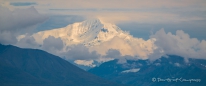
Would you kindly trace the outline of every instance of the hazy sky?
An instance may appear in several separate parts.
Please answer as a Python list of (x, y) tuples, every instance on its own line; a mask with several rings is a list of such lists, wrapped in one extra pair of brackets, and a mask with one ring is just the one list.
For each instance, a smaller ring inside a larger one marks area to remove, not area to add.
[(149, 0), (145, 1), (141, 0), (1, 0), (0, 2), (2, 6), (9, 8), (11, 10), (18, 8), (26, 8), (34, 6), (40, 14), (46, 14), (51, 17), (44, 23), (38, 27), (37, 31), (42, 30), (55, 28), (62, 27), (75, 22), (84, 20), (92, 17), (96, 17), (100, 18), (105, 21), (117, 24), (121, 28), (124, 30), (129, 31), (132, 35), (137, 36), (147, 39), (153, 30), (155, 32), (162, 28), (163, 28), (168, 32), (174, 32), (180, 29), (185, 31), (193, 37), (200, 39), (205, 39), (206, 37), (203, 32), (206, 32), (206, 1), (204, 0)]

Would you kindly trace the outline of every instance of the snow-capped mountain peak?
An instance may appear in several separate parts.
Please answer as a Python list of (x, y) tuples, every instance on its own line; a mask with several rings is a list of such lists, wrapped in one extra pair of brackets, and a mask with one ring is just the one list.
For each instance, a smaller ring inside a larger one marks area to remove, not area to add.
[[(70, 24), (65, 27), (50, 30), (42, 31), (41, 31), (30, 36), (35, 39), (35, 44), (37, 44), (38, 48), (41, 49), (45, 50), (56, 55), (58, 55), (61, 57), (67, 57), (67, 53), (72, 52), (71, 50), (73, 45), (75, 46), (76, 45), (80, 44), (80, 46), (84, 45), (86, 45), (82, 47), (88, 49), (82, 49), (86, 52), (86, 56), (89, 51), (89, 56), (85, 58), (88, 58), (89, 61), (80, 59), (76, 58), (75, 60), (80, 60), (75, 62), (77, 62), (81, 65), (83, 64), (89, 66), (94, 65), (92, 64), (96, 61), (99, 62), (98, 64), (105, 61), (107, 61), (113, 59), (109, 57), (105, 59), (102, 56), (105, 56), (110, 49), (118, 50), (122, 56), (128, 55), (133, 56), (138, 56), (145, 59), (149, 55), (152, 53), (155, 46), (152, 39), (150, 39), (146, 41), (140, 38), (136, 38), (132, 36), (127, 32), (123, 31), (117, 26), (114, 24), (109, 23), (105, 22), (100, 19), (94, 18), (96, 19), (91, 19), (80, 22), (75, 22), (77, 23)], [(101, 58), (94, 59), (96, 60), (94, 61), (90, 61), (93, 57), (90, 57), (90, 53), (92, 54), (93, 51), (97, 52), (98, 55), (94, 57), (98, 56)], [(47, 45), (45, 39), (47, 39), (48, 37), (49, 42), (54, 42), (54, 43), (54, 45), (50, 45), (49, 48), (45, 47), (43, 47)], [(55, 46), (59, 45), (59, 43), (61, 43), (62, 48), (59, 48), (56, 50), (52, 48), (50, 50), (50, 46), (52, 47)], [(20, 40), (26, 36), (22, 36), (18, 38)], [(53, 41), (53, 38), (59, 38)], [(59, 42), (55, 43), (57, 40)], [(53, 36), (53, 37), (49, 37), (49, 36)], [(69, 55), (68, 58), (70, 58)], [(74, 50), (75, 51), (76, 47)]]
[[(51, 30), (42, 31), (37, 33), (33, 35), (36, 41), (41, 44), (43, 43), (43, 40), (49, 36), (53, 36), (56, 38), (60, 37), (63, 41), (64, 41), (65, 45), (78, 44), (83, 44), (91, 46), (96, 45), (97, 45), (101, 42), (107, 41), (115, 37), (115, 36), (127, 38), (125, 37), (131, 37), (126, 32), (122, 31), (119, 27), (115, 25), (110, 23), (106, 23), (101, 20), (97, 18), (92, 19), (86, 20), (82, 22), (78, 22), (73, 24), (71, 24), (65, 27)], [(38, 39), (41, 38), (43, 39)]]

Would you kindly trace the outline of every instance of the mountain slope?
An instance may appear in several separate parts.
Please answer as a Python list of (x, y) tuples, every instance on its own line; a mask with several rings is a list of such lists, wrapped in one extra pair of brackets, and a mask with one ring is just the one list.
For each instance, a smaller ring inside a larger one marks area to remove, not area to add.
[(13, 86), (22, 85), (26, 85), (26, 86), (30, 85), (39, 86), (43, 85), (43, 86), (47, 85), (51, 86), (58, 86), (56, 85), (63, 86), (67, 86), (65, 85), (72, 86), (111, 86), (118, 85), (102, 79), (96, 76), (86, 72), (81, 69), (58, 57), (43, 51), (35, 49), (23, 49), (13, 46), (9, 45), (5, 46), (0, 44), (0, 84), (1, 86), (8, 85), (15, 85)]
[[(206, 60), (194, 59), (188, 59), (189, 61), (188, 63), (184, 61), (183, 57), (175, 56), (171, 55), (167, 58), (163, 57), (157, 60), (152, 63), (148, 60), (142, 60), (132, 61), (130, 60), (126, 62), (128, 63), (122, 64), (118, 64), (116, 60), (111, 61), (103, 63), (98, 67), (93, 68), (88, 71), (92, 73), (106, 79), (120, 83), (133, 85), (136, 86), (140, 85), (141, 86), (183, 86), (181, 85), (188, 86), (195, 86), (193, 85), (204, 86), (206, 83)], [(158, 78), (165, 79), (169, 79), (167, 78), (174, 79), (179, 78), (186, 79), (201, 79), (201, 82), (185, 82), (187, 81), (180, 82), (182, 81), (172, 82), (163, 81), (158, 82), (157, 80)], [(155, 78), (156, 80), (154, 83), (151, 78)]]

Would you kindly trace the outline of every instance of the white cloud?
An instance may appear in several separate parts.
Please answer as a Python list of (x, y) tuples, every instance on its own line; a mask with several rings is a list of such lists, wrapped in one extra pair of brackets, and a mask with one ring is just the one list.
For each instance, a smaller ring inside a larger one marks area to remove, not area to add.
[(86, 46), (79, 44), (80, 45), (75, 45), (67, 46), (65, 51), (60, 54), (61, 56), (65, 56), (67, 60), (94, 60), (99, 58), (101, 56), (95, 51), (90, 52)]
[(156, 38), (155, 45), (159, 48), (155, 50), (154, 54), (150, 55), (151, 56), (150, 58), (152, 59), (157, 58), (154, 56), (157, 56), (158, 59), (160, 56), (161, 55), (169, 54), (170, 55), (176, 55), (181, 56), (186, 58), (190, 58), (205, 59), (206, 53), (206, 41), (204, 40), (201, 41), (196, 38), (190, 38), (190, 36), (186, 33), (183, 32), (185, 31), (179, 30), (176, 31), (176, 35), (174, 35), (171, 33), (170, 32), (168, 33), (165, 32), (164, 29), (162, 29), (158, 31), (153, 35), (152, 34), (151, 38)]
[[(170, 33), (165, 33), (164, 29), (163, 28), (150, 37), (152, 38), (146, 41), (140, 38), (135, 38), (131, 40), (133, 41), (124, 40), (118, 37), (115, 37), (109, 41), (103, 42), (102, 44), (95, 46), (91, 47), (87, 47), (81, 44), (77, 45), (65, 46), (61, 38), (56, 38), (52, 36), (48, 36), (50, 37), (44, 39), (42, 47), (40, 48), (58, 56), (63, 57), (67, 60), (71, 61), (75, 61), (75, 63), (89, 65), (93, 64), (92, 60), (93, 61), (102, 62), (108, 61), (114, 59), (119, 59), (118, 63), (122, 64), (127, 62), (127, 60), (131, 60), (146, 59), (155, 60), (161, 57), (161, 56), (170, 55), (176, 55), (181, 56), (186, 58), (184, 59), (191, 58), (205, 59), (206, 53), (206, 41), (204, 40), (200, 41), (195, 38), (190, 38), (189, 35), (180, 30), (177, 31), (175, 36), (169, 32)], [(35, 46), (37, 47), (41, 44), (36, 44), (33, 37), (25, 36), (24, 35), (25, 38), (20, 39), (18, 44), (21, 44), (28, 47), (31, 46)]]
[(99, 45), (92, 47), (91, 46), (91, 50), (95, 50), (96, 51), (102, 55), (106, 55), (107, 54), (107, 51), (109, 51), (108, 54), (110, 51), (108, 50), (112, 49), (118, 50), (119, 51), (121, 56), (127, 56), (125, 55), (135, 56), (139, 57), (143, 59), (146, 59), (150, 53), (153, 53), (153, 48), (154, 50), (155, 46), (153, 43), (153, 39), (151, 39), (147, 40), (147, 41), (140, 38), (131, 38), (130, 40), (126, 40), (119, 37), (115, 37), (113, 38), (109, 41), (104, 42)]
[(76, 60), (73, 62), (79, 65), (83, 65), (86, 66), (95, 67), (97, 65), (92, 64), (95, 62), (92, 60)]

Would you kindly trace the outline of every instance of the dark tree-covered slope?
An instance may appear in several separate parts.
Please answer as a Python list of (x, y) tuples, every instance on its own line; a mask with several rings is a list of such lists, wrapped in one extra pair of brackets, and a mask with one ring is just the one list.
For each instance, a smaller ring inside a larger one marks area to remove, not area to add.
[(24, 49), (9, 45), (5, 46), (0, 44), (0, 86), (5, 86), (9, 85), (18, 86), (46, 86), (96, 86), (114, 86), (118, 85), (100, 78), (81, 69), (73, 65), (57, 56), (53, 55), (41, 50), (33, 49)]

